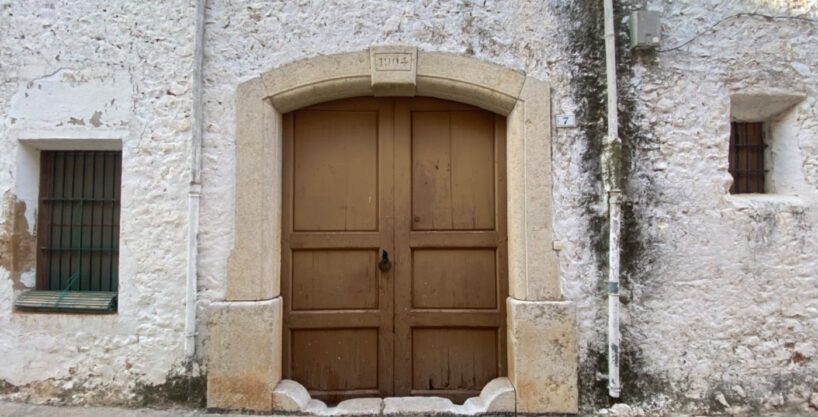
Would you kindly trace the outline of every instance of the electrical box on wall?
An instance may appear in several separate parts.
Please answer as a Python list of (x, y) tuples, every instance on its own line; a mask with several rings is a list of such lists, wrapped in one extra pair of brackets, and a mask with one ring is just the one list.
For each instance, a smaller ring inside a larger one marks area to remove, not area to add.
[(660, 38), (660, 17), (658, 12), (645, 10), (631, 12), (630, 21), (630, 48), (645, 49), (658, 47)]

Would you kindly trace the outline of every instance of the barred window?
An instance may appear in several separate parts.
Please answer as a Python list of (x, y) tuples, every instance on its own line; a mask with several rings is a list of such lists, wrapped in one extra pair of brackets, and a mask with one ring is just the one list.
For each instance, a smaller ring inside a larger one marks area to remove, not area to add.
[(40, 192), (38, 224), (38, 241), (37, 286), (38, 290), (82, 292), (116, 292), (118, 288), (118, 266), (121, 170), (121, 151), (43, 151), (41, 155)]
[(729, 151), (729, 171), (733, 178), (733, 182), (730, 190), (730, 194), (757, 193), (765, 193), (765, 150), (767, 146), (764, 142), (764, 122), (732, 122)]

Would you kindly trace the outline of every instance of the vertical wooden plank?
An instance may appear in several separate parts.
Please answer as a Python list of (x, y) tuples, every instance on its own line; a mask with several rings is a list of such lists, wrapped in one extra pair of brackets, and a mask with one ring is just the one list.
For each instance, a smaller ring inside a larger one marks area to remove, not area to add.
[[(433, 187), (424, 182), (437, 180), (440, 176), (439, 169), (427, 174), (416, 172), (422, 168), (413, 166), (413, 149), (412, 136), (415, 123), (422, 124), (423, 116), (419, 119), (415, 119), (412, 114), (411, 99), (396, 99), (394, 120), (395, 156), (394, 166), (395, 194), (395, 317), (394, 389), (397, 396), (405, 396), (411, 394), (412, 370), (411, 328), (408, 324), (408, 316), (411, 310), (412, 250), (409, 244), (410, 231), (416, 228), (430, 228), (446, 219), (436, 219), (433, 211), (425, 207), (414, 207), (413, 199), (434, 199)], [(432, 124), (438, 125), (449, 122), (447, 116), (445, 121), (439, 113), (426, 116)], [(435, 155), (429, 154), (414, 154), (416, 158), (428, 160)], [(424, 181), (422, 189), (415, 189), (412, 182)], [(421, 138), (424, 131), (419, 129), (413, 133)], [(449, 154), (445, 154), (440, 160), (447, 161)], [(440, 151), (447, 152), (447, 145)], [(449, 141), (445, 137), (440, 140)], [(434, 168), (433, 165), (424, 169)]]
[(412, 177), (412, 202), (413, 230), (449, 230), (453, 228), (453, 213), (451, 189), (452, 181), (451, 117), (450, 113), (443, 111), (432, 112), (428, 111), (409, 112), (411, 127), (401, 128), (410, 134), (411, 152), (403, 151), (412, 157), (410, 170)]
[(495, 175), (494, 168), (494, 115), (484, 111), (452, 111), (451, 116), (451, 161), (452, 228), (456, 230), (493, 230), (495, 225), (494, 188)]
[(381, 197), (379, 219), (379, 238), (381, 251), (387, 250), (392, 258), (393, 265), (391, 270), (380, 273), (380, 287), (379, 301), (381, 312), (379, 343), (379, 388), (382, 396), (395, 396), (394, 373), (395, 336), (394, 332), (395, 324), (395, 254), (396, 250), (395, 239), (395, 124), (394, 116), (395, 112), (395, 99), (378, 99), (380, 106), (378, 123), (379, 151), (379, 193)]

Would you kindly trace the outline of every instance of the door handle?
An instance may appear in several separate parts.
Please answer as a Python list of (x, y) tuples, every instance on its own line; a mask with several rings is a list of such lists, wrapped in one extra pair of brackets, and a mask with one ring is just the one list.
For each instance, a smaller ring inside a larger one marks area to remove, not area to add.
[(382, 250), (382, 254), (381, 259), (378, 264), (378, 267), (381, 272), (387, 272), (391, 269), (392, 265), (391, 261), (390, 261), (388, 252), (386, 250)]

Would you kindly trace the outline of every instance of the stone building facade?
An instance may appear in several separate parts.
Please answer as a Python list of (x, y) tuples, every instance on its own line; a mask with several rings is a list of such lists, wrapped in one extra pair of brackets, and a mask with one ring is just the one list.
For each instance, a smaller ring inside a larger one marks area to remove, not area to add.
[[(493, 379), (481, 396), (457, 406), (426, 398), (404, 404), (394, 398), (352, 404), (364, 411), (444, 410), (462, 412), (562, 412), (592, 415), (621, 402), (618, 413), (740, 413), (818, 410), (818, 123), (818, 4), (814, 0), (668, 1), (614, 1), (623, 193), (621, 300), (621, 398), (610, 398), (606, 387), (608, 231), (601, 157), (605, 135), (605, 60), (602, 1), (408, 1), (404, 2), (171, 0), (160, 2), (0, 2), (0, 282), (0, 399), (40, 403), (146, 405), (184, 404), (229, 409), (331, 412), (308, 399), (299, 381), (282, 380), (281, 238), (283, 114), (308, 106), (358, 96), (428, 96), (469, 105), (505, 117), (508, 266), (506, 378)], [(115, 314), (42, 313), (14, 307), (21, 294), (39, 288), (41, 153), (64, 150), (121, 151), (117, 305)], [(731, 193), (731, 123), (764, 123), (763, 193)], [(628, 16), (635, 10), (657, 10), (662, 21), (659, 47), (629, 50)], [(380, 53), (411, 57), (405, 71), (387, 72), (374, 63)], [(575, 115), (576, 124), (557, 126), (555, 115)], [(186, 306), (195, 305), (194, 325), (186, 324)], [(195, 299), (186, 288), (192, 270)]]

